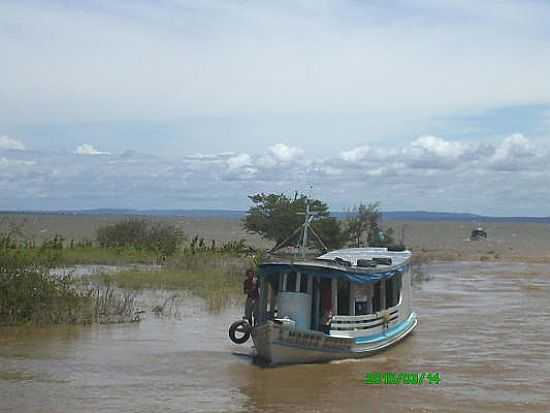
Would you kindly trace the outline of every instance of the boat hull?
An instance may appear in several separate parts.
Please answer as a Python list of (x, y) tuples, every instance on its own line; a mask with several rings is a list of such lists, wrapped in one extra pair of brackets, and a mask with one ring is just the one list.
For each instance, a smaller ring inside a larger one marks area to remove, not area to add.
[(384, 350), (405, 338), (414, 330), (417, 324), (416, 314), (412, 312), (408, 318), (387, 329), (380, 333), (362, 337), (348, 337), (327, 335), (317, 331), (297, 329), (280, 325), (270, 321), (254, 329), (253, 338), (255, 344), (257, 361), (270, 365), (322, 362), (354, 358), (363, 358)]

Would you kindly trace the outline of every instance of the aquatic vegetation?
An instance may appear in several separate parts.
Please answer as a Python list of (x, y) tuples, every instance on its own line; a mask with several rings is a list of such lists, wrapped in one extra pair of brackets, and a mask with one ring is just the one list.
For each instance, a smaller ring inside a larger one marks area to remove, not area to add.
[(17, 250), (4, 250), (0, 251), (0, 325), (37, 324), (71, 324), (102, 323), (126, 321), (133, 321), (137, 320), (132, 296), (116, 294), (107, 286), (80, 288), (74, 283), (70, 273), (62, 275), (54, 275), (50, 272), (60, 261), (59, 254), (46, 250), (40, 253)]
[[(218, 311), (239, 299), (242, 294), (242, 281), (246, 269), (255, 265), (252, 257), (231, 254), (211, 253), (202, 253), (179, 256), (168, 262), (161, 270), (153, 271), (133, 270), (123, 271), (115, 274), (96, 276), (96, 280), (110, 282), (122, 289), (137, 290), (147, 288), (174, 290), (179, 289), (188, 291), (206, 300), (210, 311)], [(163, 312), (163, 305), (156, 309), (159, 313)]]
[(79, 296), (72, 288), (67, 277), (50, 277), (49, 271), (56, 263), (55, 256), (30, 254), (19, 251), (2, 250), (0, 257), (0, 323), (6, 325), (28, 322), (46, 323), (51, 322), (70, 322), (76, 312), (81, 311)]
[(94, 309), (95, 322), (103, 324), (121, 322), (133, 322), (140, 321), (142, 312), (136, 309), (135, 300), (135, 294), (129, 291), (116, 292), (109, 284), (105, 286), (89, 290), (89, 297), (93, 299), (92, 301)]

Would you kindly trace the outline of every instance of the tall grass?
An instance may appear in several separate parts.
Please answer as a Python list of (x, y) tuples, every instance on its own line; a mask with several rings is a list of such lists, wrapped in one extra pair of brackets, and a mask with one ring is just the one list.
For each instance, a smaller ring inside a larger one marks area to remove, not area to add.
[(239, 255), (215, 253), (202, 253), (179, 256), (169, 261), (165, 267), (157, 271), (140, 271), (132, 270), (116, 273), (103, 278), (113, 282), (118, 287), (126, 289), (141, 289), (145, 288), (166, 289), (181, 289), (186, 290), (202, 298), (207, 302), (209, 310), (215, 312), (238, 300), (242, 294), (242, 284), (246, 270), (254, 265), (250, 257)]
[(102, 288), (94, 288), (88, 296), (93, 299), (95, 321), (99, 323), (131, 322), (140, 321), (140, 316), (141, 312), (136, 310), (135, 301), (135, 295), (128, 291), (122, 292), (116, 292), (109, 284)]
[(150, 251), (139, 250), (132, 248), (104, 248), (91, 246), (81, 247), (67, 248), (63, 249), (61, 256), (61, 263), (64, 265), (74, 265), (99, 264), (114, 265), (137, 264), (153, 264), (159, 261), (158, 254)]
[(135, 321), (135, 312), (129, 300), (104, 290), (107, 287), (80, 289), (76, 288), (70, 275), (59, 276), (51, 274), (50, 270), (59, 264), (59, 256), (44, 250), (40, 255), (36, 252), (4, 250), (0, 250), (0, 325), (41, 324), (77, 324), (98, 322), (102, 323), (114, 321)]

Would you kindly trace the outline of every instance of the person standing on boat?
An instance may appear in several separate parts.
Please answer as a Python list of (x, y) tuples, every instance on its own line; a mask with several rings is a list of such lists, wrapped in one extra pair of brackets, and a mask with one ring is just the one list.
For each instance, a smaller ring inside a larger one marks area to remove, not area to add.
[(254, 270), (248, 269), (246, 272), (246, 278), (243, 285), (243, 292), (247, 295), (245, 307), (245, 314), (244, 318), (248, 320), (249, 324), (252, 326), (254, 317), (254, 324), (256, 320), (257, 310), (257, 303), (259, 298), (258, 281)]

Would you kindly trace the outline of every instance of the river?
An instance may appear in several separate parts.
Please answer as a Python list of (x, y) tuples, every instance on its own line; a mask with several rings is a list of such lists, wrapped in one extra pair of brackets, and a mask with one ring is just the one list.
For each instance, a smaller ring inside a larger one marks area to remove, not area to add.
[[(227, 337), (227, 326), (240, 316), (240, 307), (231, 307), (218, 314), (210, 314), (200, 299), (183, 296), (173, 316), (155, 317), (150, 313), (142, 323), (86, 327), (10, 328), (0, 330), (0, 412), (60, 412), (274, 412), (285, 411), (310, 412), (550, 412), (550, 267), (541, 264), (465, 263), (435, 263), (423, 265), (414, 287), (414, 307), (420, 321), (414, 334), (390, 350), (362, 360), (261, 369), (250, 362), (251, 345), (236, 346)], [(366, 372), (440, 372), (440, 384), (363, 384)], [(159, 293), (151, 291), (144, 299)]]

